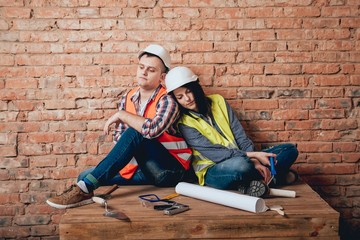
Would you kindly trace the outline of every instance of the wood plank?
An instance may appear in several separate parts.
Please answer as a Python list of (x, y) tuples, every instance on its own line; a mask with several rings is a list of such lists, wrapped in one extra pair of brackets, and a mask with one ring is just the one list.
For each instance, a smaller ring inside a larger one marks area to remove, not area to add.
[(174, 188), (157, 188), (153, 186), (132, 186), (122, 187), (113, 194), (113, 198), (108, 201), (110, 207), (123, 212), (131, 218), (130, 223), (103, 216), (104, 208), (98, 205), (93, 204), (73, 209), (69, 209), (63, 216), (60, 223), (60, 238), (64, 240), (85, 238), (91, 236), (91, 239), (236, 239), (243, 238), (262, 239), (266, 238), (277, 239), (304, 239), (313, 237), (331, 239), (338, 239), (338, 224), (339, 214), (334, 210), (304, 182), (283, 188), (297, 191), (297, 198), (265, 198), (266, 206), (281, 205), (284, 209), (286, 216), (282, 216), (273, 211), (256, 214), (240, 210), (183, 196), (175, 197), (176, 201), (190, 206), (191, 210), (172, 216), (163, 215), (162, 211), (156, 211), (150, 208), (143, 207), (138, 199), (139, 195), (143, 194), (154, 193), (161, 197), (165, 196), (174, 192)]

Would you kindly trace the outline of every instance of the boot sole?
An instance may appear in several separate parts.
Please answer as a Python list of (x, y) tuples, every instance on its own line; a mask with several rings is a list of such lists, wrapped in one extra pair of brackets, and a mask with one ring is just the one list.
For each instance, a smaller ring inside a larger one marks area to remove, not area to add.
[(55, 208), (62, 209), (72, 208), (79, 207), (85, 205), (87, 205), (93, 203), (92, 199), (90, 198), (91, 199), (84, 200), (77, 203), (65, 205), (61, 204), (57, 204), (52, 202), (48, 200), (45, 202), (49, 205)]

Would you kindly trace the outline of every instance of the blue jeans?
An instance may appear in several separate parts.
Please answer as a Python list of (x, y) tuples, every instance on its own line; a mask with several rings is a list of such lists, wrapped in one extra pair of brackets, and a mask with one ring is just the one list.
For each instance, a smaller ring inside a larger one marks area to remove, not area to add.
[[(89, 169), (81, 173), (78, 178), (78, 181), (83, 180), (86, 184), (89, 191), (92, 191), (100, 186), (111, 185), (115, 184), (122, 185), (151, 184), (162, 187), (175, 186), (184, 176), (185, 170), (181, 164), (169, 152), (159, 141), (145, 138), (133, 128), (128, 128), (122, 135), (120, 139), (106, 157), (94, 168)], [(138, 168), (134, 176), (130, 179), (123, 178), (118, 172), (129, 163), (133, 156), (135, 157), (138, 163)]]
[[(205, 178), (205, 185), (219, 189), (237, 189), (241, 184), (247, 185), (250, 181), (263, 179), (260, 173), (255, 169), (254, 165), (248, 157), (244, 156), (245, 157), (234, 157), (221, 162), (216, 164), (208, 169)], [(298, 151), (295, 145), (291, 144), (281, 144), (262, 151), (264, 152), (268, 152), (276, 154), (277, 163), (275, 167), (277, 173), (275, 182), (280, 185), (285, 182), (284, 181), (287, 173), (292, 165), (295, 161), (298, 155)]]

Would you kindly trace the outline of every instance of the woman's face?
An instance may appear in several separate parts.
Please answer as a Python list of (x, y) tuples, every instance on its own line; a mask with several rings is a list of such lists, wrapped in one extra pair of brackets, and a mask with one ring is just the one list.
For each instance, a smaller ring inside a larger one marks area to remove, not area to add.
[(183, 107), (189, 110), (191, 110), (197, 112), (198, 112), (198, 110), (197, 105), (195, 100), (194, 95), (188, 88), (183, 87), (179, 87), (173, 91), (173, 93), (179, 104)]

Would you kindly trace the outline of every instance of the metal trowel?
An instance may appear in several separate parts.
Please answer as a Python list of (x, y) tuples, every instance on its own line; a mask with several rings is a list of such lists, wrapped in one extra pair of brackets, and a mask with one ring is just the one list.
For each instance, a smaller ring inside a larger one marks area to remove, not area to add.
[(123, 212), (115, 211), (114, 210), (110, 211), (108, 209), (108, 204), (105, 198), (104, 200), (103, 198), (94, 196), (93, 198), (92, 196), (92, 200), (96, 203), (100, 204), (100, 205), (105, 207), (105, 211), (103, 214), (104, 216), (109, 217), (116, 218), (116, 219), (128, 222), (130, 222), (130, 218), (125, 214)]

